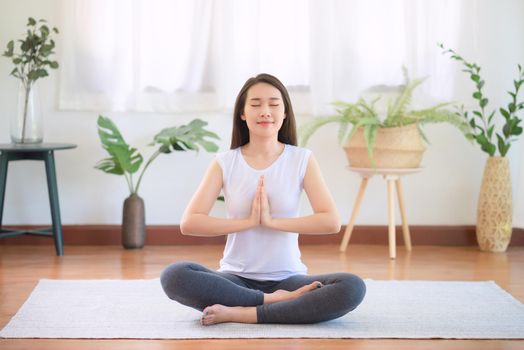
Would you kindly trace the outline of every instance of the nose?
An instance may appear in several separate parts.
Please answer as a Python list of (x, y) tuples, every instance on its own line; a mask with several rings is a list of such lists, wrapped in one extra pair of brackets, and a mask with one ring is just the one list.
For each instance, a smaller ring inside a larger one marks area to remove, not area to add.
[(269, 106), (266, 105), (261, 109), (260, 114), (261, 117), (270, 118), (271, 116), (271, 114)]

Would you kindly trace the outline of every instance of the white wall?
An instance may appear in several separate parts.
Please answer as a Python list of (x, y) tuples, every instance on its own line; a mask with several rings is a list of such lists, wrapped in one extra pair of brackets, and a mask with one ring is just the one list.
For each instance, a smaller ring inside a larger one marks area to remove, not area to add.
[[(92, 168), (97, 161), (106, 156), (100, 145), (96, 131), (96, 113), (61, 111), (57, 109), (58, 75), (54, 71), (50, 77), (40, 81), (45, 123), (45, 140), (52, 142), (72, 142), (78, 144), (77, 149), (55, 152), (63, 224), (120, 224), (122, 203), (127, 194), (127, 187), (123, 178), (106, 174)], [(476, 205), (483, 167), (486, 157), (476, 145), (469, 144), (459, 133), (448, 126), (436, 125), (425, 129), (431, 142), (423, 162), (424, 169), (421, 173), (404, 178), (404, 188), (410, 224), (423, 225), (458, 225), (475, 223)], [(516, 62), (524, 63), (524, 22), (520, 18), (524, 10), (524, 2), (517, 0), (500, 1), (490, 0), (481, 2), (471, 10), (480, 20), (477, 37), (464, 44), (463, 55), (482, 64), (487, 93), (493, 105), (507, 104), (506, 90), (510, 89), (516, 73)], [(145, 175), (140, 193), (146, 202), (147, 224), (178, 224), (185, 207), (213, 156), (209, 154), (178, 153), (160, 156)], [(4, 214), (4, 224), (41, 224), (49, 222), (49, 209), (43, 164), (31, 161), (10, 163)], [(161, 128), (185, 123), (196, 117), (208, 120), (210, 128), (222, 136), (221, 149), (228, 149), (231, 126), (230, 115), (119, 113), (100, 111), (114, 119), (128, 142), (146, 151), (146, 145)], [(334, 140), (335, 126), (329, 126), (317, 132), (308, 146), (314, 151), (339, 209), (343, 222), (346, 223), (358, 188), (359, 178), (346, 169), (345, 156)], [(52, 25), (60, 22), (60, 0), (3, 0), (0, 16), (0, 51), (4, 50), (6, 43), (22, 33), (28, 16), (47, 19)], [(10, 61), (2, 57), (0, 63), (0, 143), (9, 143), (9, 116), (16, 111), (17, 80), (7, 75), (12, 68)], [(386, 191), (384, 182), (376, 177), (369, 185), (357, 223), (379, 225), (386, 223)], [(521, 136), (519, 143), (513, 145), (510, 155), (512, 170), (515, 209), (514, 222), (516, 227), (524, 227), (524, 143)], [(471, 86), (465, 75), (455, 90), (456, 101), (468, 99), (471, 93)], [(220, 207), (213, 211), (219, 215), (222, 211)], [(310, 211), (305, 200), (304, 212)], [(298, 115), (298, 123), (306, 120)]]

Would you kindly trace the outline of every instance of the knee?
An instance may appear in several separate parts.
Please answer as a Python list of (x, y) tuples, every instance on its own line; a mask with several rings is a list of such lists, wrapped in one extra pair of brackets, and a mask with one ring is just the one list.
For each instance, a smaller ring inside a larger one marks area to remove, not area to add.
[(160, 279), (161, 284), (164, 291), (169, 298), (175, 300), (177, 299), (177, 295), (180, 293), (181, 289), (184, 285), (184, 280), (186, 280), (188, 274), (192, 269), (194, 263), (188, 262), (178, 262), (170, 265), (165, 268), (161, 274)]
[(359, 277), (353, 274), (345, 273), (342, 277), (339, 283), (342, 289), (341, 293), (343, 297), (342, 306), (345, 309), (346, 313), (351, 311), (355, 309), (362, 301), (366, 293), (366, 286), (364, 281)]

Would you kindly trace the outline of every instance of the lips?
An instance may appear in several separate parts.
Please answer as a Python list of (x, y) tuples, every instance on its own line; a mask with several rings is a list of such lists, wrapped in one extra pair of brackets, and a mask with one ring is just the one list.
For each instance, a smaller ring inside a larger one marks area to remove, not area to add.
[(258, 125), (267, 125), (274, 124), (274, 122), (257, 122)]

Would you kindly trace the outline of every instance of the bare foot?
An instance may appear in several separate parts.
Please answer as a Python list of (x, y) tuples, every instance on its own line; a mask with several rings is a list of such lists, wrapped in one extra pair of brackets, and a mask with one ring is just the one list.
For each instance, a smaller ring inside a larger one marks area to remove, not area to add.
[(256, 307), (229, 307), (219, 304), (215, 304), (215, 305), (208, 307), (203, 310), (203, 314), (200, 320), (202, 325), (209, 325), (227, 322), (250, 323), (257, 323)]
[(279, 290), (268, 294), (264, 294), (264, 304), (268, 304), (282, 301), (291, 300), (299, 297), (304, 294), (322, 287), (323, 286), (320, 282), (316, 281), (293, 291)]

